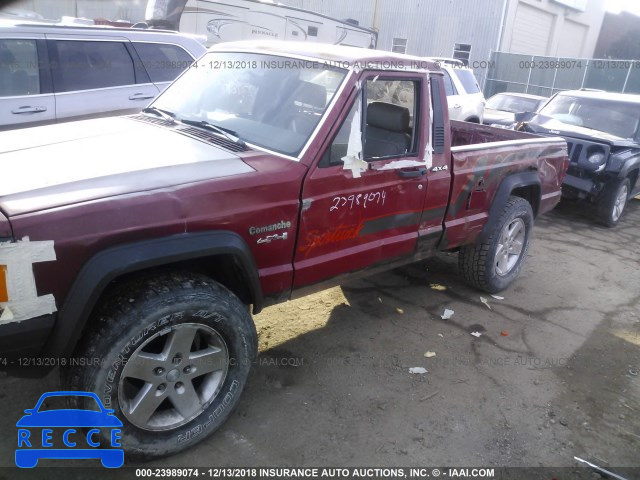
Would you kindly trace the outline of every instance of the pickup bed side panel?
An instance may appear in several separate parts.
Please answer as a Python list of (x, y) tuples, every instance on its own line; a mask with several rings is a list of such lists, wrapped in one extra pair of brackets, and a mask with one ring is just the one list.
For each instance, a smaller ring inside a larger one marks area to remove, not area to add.
[[(562, 183), (568, 164), (566, 144), (561, 138), (546, 138), (530, 135), (522, 136), (517, 132), (477, 125), (452, 122), (452, 139), (453, 177), (450, 203), (445, 220), (445, 232), (440, 249), (451, 249), (477, 241), (485, 229), (491, 210), (500, 212), (504, 203), (515, 189), (531, 188), (535, 213), (542, 214), (554, 208), (560, 200)], [(488, 141), (490, 143), (471, 143)]]

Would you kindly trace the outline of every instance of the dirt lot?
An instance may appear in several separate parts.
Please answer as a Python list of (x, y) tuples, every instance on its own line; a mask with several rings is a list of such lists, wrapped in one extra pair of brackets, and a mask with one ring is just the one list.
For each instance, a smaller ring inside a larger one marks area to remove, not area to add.
[[(593, 225), (579, 205), (566, 204), (537, 222), (532, 249), (519, 280), (498, 300), (463, 285), (456, 274), (457, 256), (447, 255), (272, 308), (256, 317), (260, 341), (260, 358), (238, 410), (218, 433), (187, 453), (146, 464), (150, 466), (427, 466), (431, 465), (500, 466), (574, 466), (574, 454), (606, 467), (640, 467), (640, 242), (640, 200), (632, 200), (620, 225), (614, 231)], [(24, 408), (32, 406), (43, 391), (58, 388), (54, 374), (43, 381), (0, 378), (1, 466), (13, 465), (15, 423)], [(446, 307), (456, 312), (448, 321), (439, 317)], [(410, 367), (425, 367), (427, 374), (409, 374)], [(487, 297), (491, 309), (480, 301), (480, 295)], [(426, 351), (436, 352), (436, 357), (425, 358)], [(478, 339), (471, 332), (483, 333)]]

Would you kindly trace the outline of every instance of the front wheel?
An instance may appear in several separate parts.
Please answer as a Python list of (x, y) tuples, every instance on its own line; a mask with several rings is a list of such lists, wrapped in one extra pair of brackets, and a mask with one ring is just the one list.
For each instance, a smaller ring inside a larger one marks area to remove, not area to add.
[(616, 181), (607, 187), (598, 203), (598, 218), (603, 225), (608, 227), (612, 227), (616, 226), (623, 212), (628, 200), (630, 188), (630, 183), (629, 179), (625, 178)]
[[(146, 278), (124, 285), (105, 300), (92, 319), (92, 328), (83, 337), (74, 358), (85, 360), (88, 365), (75, 365), (65, 372), (71, 390), (91, 391), (98, 394), (106, 408), (114, 409), (116, 417), (122, 421), (121, 444), (127, 456), (147, 458), (173, 454), (199, 442), (222, 425), (238, 402), (257, 352), (257, 337), (254, 324), (246, 306), (229, 290), (204, 276), (175, 273)], [(100, 441), (109, 442), (107, 437)]]
[(503, 290), (513, 282), (518, 275), (520, 271), (529, 246), (530, 233), (534, 222), (532, 209), (527, 201), (519, 197), (510, 197), (493, 229), (483, 242), (463, 247), (459, 254), (459, 267), (466, 282), (479, 289), (492, 293)]

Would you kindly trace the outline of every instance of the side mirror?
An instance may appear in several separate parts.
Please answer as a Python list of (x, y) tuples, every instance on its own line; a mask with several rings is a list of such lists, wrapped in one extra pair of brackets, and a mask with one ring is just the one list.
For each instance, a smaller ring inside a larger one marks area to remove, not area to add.
[(34, 411), (34, 409), (25, 409), (24, 412), (26, 414), (32, 414)]

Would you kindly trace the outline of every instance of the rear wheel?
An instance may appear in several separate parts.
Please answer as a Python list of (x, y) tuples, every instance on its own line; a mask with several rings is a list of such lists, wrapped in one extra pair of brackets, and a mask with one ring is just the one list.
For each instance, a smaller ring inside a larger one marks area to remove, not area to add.
[(598, 203), (598, 218), (601, 223), (608, 227), (613, 227), (617, 225), (627, 203), (630, 189), (630, 183), (629, 179), (625, 178), (616, 181), (607, 187)]
[(528, 250), (530, 234), (534, 222), (532, 209), (528, 202), (522, 198), (511, 196), (506, 204), (493, 230), (483, 242), (463, 247), (459, 254), (459, 267), (466, 282), (479, 289), (492, 293), (502, 290), (512, 283), (518, 275), (521, 269)]
[(111, 295), (97, 311), (92, 321), (93, 328), (84, 335), (74, 358), (86, 358), (90, 366), (77, 366), (66, 372), (70, 389), (97, 392), (106, 407), (114, 409), (116, 415), (122, 422), (122, 447), (129, 457), (156, 457), (172, 454), (199, 442), (222, 425), (238, 402), (257, 352), (257, 335), (247, 307), (229, 290), (206, 277), (188, 274), (165, 274), (125, 285)]

